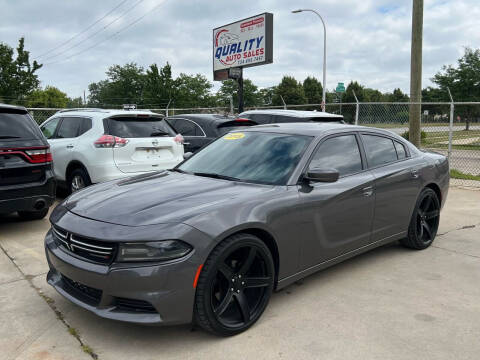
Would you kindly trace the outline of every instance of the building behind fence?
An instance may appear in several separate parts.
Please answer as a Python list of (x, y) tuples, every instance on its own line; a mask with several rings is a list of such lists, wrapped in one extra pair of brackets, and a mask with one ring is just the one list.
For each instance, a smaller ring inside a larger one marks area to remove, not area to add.
[[(453, 184), (480, 187), (480, 103), (470, 102), (453, 102), (449, 103), (422, 103), (421, 134), (421, 148), (439, 152), (449, 157)], [(342, 114), (347, 123), (384, 128), (403, 136), (408, 139), (409, 115), (409, 106), (413, 103), (335, 103), (326, 105), (326, 111), (331, 113)], [(230, 113), (232, 109), (225, 107), (215, 107), (217, 108), (159, 109), (152, 109), (152, 111), (163, 114), (174, 115), (189, 113)], [(40, 124), (61, 109), (43, 108), (31, 108), (30, 112), (36, 121)], [(302, 110), (312, 110), (321, 111), (321, 104), (309, 104), (305, 105), (274, 106), (260, 107), (255, 109), (280, 109), (284, 108)]]

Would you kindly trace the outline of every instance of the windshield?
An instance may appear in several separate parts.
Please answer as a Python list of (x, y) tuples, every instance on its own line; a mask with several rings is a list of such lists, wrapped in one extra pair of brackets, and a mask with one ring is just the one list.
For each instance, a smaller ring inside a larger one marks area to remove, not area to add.
[(143, 117), (115, 117), (107, 119), (108, 134), (125, 138), (140, 138), (166, 136), (175, 136), (176, 133), (172, 127), (161, 117), (152, 117), (141, 118)]
[(285, 184), (299, 161), (312, 138), (308, 136), (255, 132), (234, 132), (227, 134), (210, 144), (178, 167), (177, 170), (204, 176), (212, 175), (212, 177), (236, 179), (249, 182), (280, 185)]

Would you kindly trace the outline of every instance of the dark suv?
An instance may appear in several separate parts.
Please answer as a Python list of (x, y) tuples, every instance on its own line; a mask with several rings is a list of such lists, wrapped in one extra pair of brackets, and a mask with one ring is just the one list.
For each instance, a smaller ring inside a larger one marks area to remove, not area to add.
[(16, 212), (23, 218), (31, 220), (44, 218), (48, 214), (48, 209), (55, 199), (55, 189), (56, 185), (53, 173), (52, 157), (48, 143), (37, 125), (25, 108), (15, 106), (0, 104), (0, 214)]

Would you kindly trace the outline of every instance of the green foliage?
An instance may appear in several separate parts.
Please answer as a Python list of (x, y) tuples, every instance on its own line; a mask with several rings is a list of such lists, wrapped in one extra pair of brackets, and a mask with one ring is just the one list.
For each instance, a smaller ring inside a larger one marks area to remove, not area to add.
[[(404, 139), (409, 140), (409, 130), (406, 131), (401, 134), (401, 135)], [(426, 132), (422, 130), (421, 133), (421, 139), (422, 141), (426, 139), (427, 138), (427, 134)]]
[(321, 104), (322, 100), (322, 90), (323, 92), (322, 84), (314, 77), (310, 77), (309, 75), (303, 82), (303, 88), (305, 96), (307, 100), (308, 104)]
[(450, 172), (450, 176), (451, 178), (467, 180), (473, 180), (480, 181), (480, 175), (473, 175), (465, 173), (462, 172), (456, 169), (451, 169)]
[(38, 107), (61, 108), (66, 108), (70, 100), (67, 96), (67, 94), (61, 91), (57, 88), (52, 86), (48, 86), (44, 89), (39, 89), (35, 90), (27, 97), (26, 102), (26, 106), (31, 107)]
[(17, 54), (15, 59), (13, 49), (6, 44), (0, 42), (0, 102), (13, 103), (21, 103), (24, 98), (38, 88), (40, 83), (35, 72), (43, 66), (35, 61), (30, 65), (29, 52), (24, 49), (24, 38), (21, 37), (16, 52)]
[[(230, 97), (232, 94), (233, 98), (234, 107), (238, 107), (238, 82), (234, 80), (230, 79), (229, 80), (223, 81), (221, 87), (217, 93), (218, 98), (219, 102), (225, 106), (229, 106), (230, 102)], [(244, 79), (244, 105), (247, 107), (253, 107), (263, 105), (264, 101), (263, 93), (259, 91), (257, 86), (249, 79)]]
[(173, 95), (174, 102), (173, 105), (178, 108), (203, 107), (215, 106), (215, 97), (209, 92), (213, 86), (204, 75), (199, 74), (193, 75), (189, 75), (182, 73), (178, 77), (174, 82), (175, 91)]
[(281, 82), (276, 88), (272, 101), (274, 105), (283, 105), (281, 97), (283, 97), (283, 99), (287, 105), (301, 104), (305, 104), (307, 101), (302, 84), (294, 78), (290, 76), (284, 76)]

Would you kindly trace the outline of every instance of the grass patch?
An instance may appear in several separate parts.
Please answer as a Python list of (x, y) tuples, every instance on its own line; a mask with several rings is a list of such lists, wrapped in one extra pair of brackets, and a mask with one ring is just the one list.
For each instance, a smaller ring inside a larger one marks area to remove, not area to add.
[(82, 344), (81, 347), (84, 352), (88, 354), (94, 359), (98, 359), (98, 355), (93, 352), (93, 351), (88, 345)]
[(79, 335), (78, 332), (75, 328), (71, 327), (69, 327), (68, 330), (70, 334), (76, 337), (80, 336)]
[(472, 180), (480, 181), (480, 175), (475, 175), (464, 173), (456, 169), (451, 169), (450, 172), (450, 177), (455, 179)]

